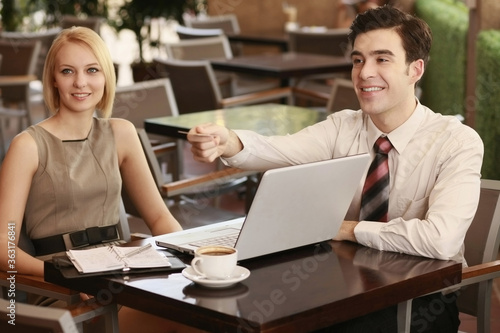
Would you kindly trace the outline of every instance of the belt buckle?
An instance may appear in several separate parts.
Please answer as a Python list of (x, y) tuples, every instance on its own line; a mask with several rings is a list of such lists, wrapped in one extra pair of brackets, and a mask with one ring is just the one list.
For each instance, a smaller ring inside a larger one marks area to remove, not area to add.
[(71, 233), (63, 234), (62, 236), (66, 249), (67, 250), (85, 247), (91, 245), (95, 245), (118, 240), (119, 236), (116, 226), (112, 225), (113, 226), (97, 227), (90, 227), (84, 230), (78, 231)]
[(93, 245), (102, 243), (103, 239), (103, 238), (101, 235), (100, 228), (96, 226), (97, 227), (90, 227), (85, 230), (85, 232), (87, 236), (87, 241), (89, 245)]

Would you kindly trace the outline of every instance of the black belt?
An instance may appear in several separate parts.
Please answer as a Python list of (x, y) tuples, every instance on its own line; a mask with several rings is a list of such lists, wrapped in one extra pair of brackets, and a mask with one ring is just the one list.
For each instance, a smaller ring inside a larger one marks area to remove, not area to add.
[(39, 239), (33, 239), (32, 241), (36, 252), (36, 256), (40, 256), (86, 246), (100, 244), (104, 242), (118, 240), (119, 236), (116, 225), (111, 226), (93, 227), (79, 231), (51, 236)]

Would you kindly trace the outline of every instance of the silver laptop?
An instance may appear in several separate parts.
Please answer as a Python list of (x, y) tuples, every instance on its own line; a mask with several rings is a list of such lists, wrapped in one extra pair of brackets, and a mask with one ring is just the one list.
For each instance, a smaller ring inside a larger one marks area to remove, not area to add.
[(368, 165), (370, 158), (368, 154), (362, 154), (317, 162), (268, 170), (263, 175), (248, 213), (246, 217), (208, 225), (159, 236), (155, 242), (159, 246), (191, 254), (198, 247), (204, 245), (223, 244), (235, 247), (238, 251), (238, 260), (243, 260), (317, 243), (332, 239), (337, 233)]

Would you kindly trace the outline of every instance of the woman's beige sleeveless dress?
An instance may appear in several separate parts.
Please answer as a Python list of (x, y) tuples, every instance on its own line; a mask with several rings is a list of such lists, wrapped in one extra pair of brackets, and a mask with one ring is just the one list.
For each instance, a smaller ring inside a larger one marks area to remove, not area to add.
[(27, 236), (31, 239), (37, 239), (59, 234), (81, 230), (91, 227), (113, 225), (119, 222), (119, 209), (121, 194), (121, 180), (114, 137), (109, 120), (94, 118), (92, 127), (86, 139), (71, 141), (62, 141), (41, 127), (36, 125), (30, 127), (26, 130), (35, 140), (38, 148), (39, 166), (33, 178), (30, 191), (25, 210), (25, 220)]

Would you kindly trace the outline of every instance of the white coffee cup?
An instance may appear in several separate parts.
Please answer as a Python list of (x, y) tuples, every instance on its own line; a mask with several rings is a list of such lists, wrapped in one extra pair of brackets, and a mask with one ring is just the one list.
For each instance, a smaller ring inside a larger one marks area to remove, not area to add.
[(207, 246), (199, 247), (195, 252), (195, 256), (191, 263), (193, 270), (199, 275), (208, 279), (226, 279), (230, 278), (237, 265), (237, 250), (233, 247), (213, 245), (215, 246)]

